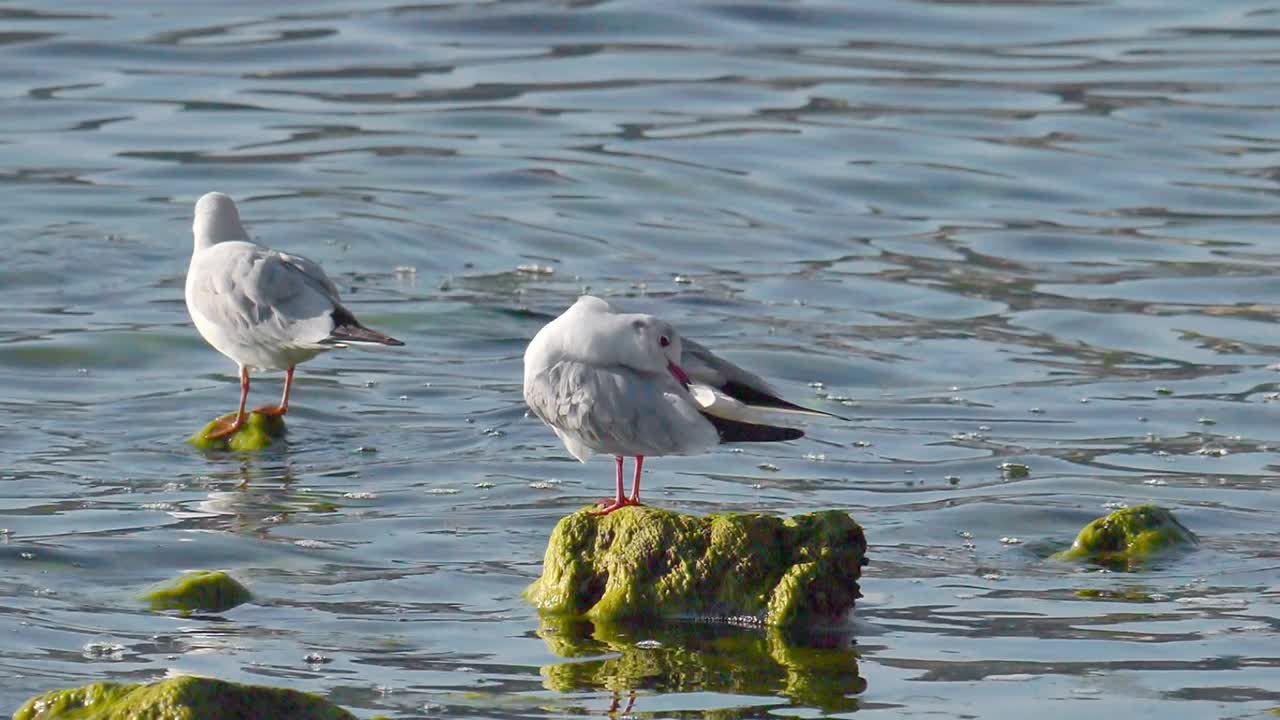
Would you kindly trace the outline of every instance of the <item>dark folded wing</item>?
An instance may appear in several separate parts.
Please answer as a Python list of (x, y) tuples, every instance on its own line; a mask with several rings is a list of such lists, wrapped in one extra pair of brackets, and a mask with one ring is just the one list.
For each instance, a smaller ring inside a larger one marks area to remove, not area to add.
[(835, 414), (798, 405), (783, 399), (770, 384), (758, 375), (716, 355), (697, 342), (684, 338), (681, 365), (692, 380), (714, 388), (725, 395), (751, 406), (798, 413), (828, 416), (845, 419)]
[(722, 444), (742, 442), (771, 442), (795, 440), (804, 436), (804, 432), (797, 428), (774, 426), (744, 422), (721, 417), (707, 413), (703, 413), (703, 417), (710, 421), (715, 428)]

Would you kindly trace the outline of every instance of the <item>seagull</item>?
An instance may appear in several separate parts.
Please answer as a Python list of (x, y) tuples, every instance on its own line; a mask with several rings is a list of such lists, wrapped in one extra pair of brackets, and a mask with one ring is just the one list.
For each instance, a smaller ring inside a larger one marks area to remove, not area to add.
[[(790, 403), (759, 376), (718, 357), (697, 342), (682, 338), (671, 324), (651, 315), (622, 313), (602, 298), (582, 295), (570, 308), (539, 330), (524, 353), (523, 397), (533, 413), (554, 430), (570, 454), (583, 463), (596, 453), (614, 455), (616, 463), (616, 496), (598, 512), (605, 515), (630, 505), (640, 505), (640, 481), (645, 456), (701, 454), (723, 443), (787, 441), (804, 436), (800, 429), (769, 424), (769, 416), (780, 413), (837, 416)], [(624, 495), (623, 476), (625, 456), (635, 457), (631, 495)]]
[(194, 248), (186, 278), (185, 298), (188, 311), (199, 333), (211, 346), (238, 364), (241, 388), (240, 406), (233, 422), (222, 420), (205, 435), (210, 439), (227, 437), (244, 427), (251, 369), (287, 371), (281, 403), (257, 408), (254, 412), (277, 416), (287, 414), (295, 366), (329, 349), (357, 345), (403, 346), (403, 342), (363, 326), (341, 302), (337, 289), (318, 264), (306, 258), (263, 247), (251, 241), (241, 223), (237, 207), (230, 197), (217, 191), (203, 195), (195, 205), (193, 226)]

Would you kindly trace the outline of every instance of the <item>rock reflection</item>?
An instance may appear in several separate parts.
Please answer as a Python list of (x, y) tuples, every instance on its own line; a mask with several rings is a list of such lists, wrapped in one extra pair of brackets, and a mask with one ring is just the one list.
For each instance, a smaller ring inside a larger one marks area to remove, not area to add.
[(742, 627), (726, 624), (691, 623), (595, 625), (587, 622), (544, 618), (537, 632), (554, 654), (574, 661), (541, 667), (545, 687), (562, 693), (605, 689), (616, 694), (612, 711), (643, 712), (643, 696), (636, 697), (640, 690), (662, 693), (713, 692), (762, 697), (783, 695), (796, 705), (815, 708), (827, 713), (854, 711), (859, 707), (858, 695), (866, 690), (866, 681), (860, 675), (854, 638), (845, 631), (785, 631), (775, 628)]

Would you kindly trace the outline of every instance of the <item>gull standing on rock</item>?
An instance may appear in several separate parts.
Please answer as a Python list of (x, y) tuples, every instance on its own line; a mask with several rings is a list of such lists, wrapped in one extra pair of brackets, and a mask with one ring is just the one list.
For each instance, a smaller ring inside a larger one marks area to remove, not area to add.
[(286, 415), (296, 365), (330, 349), (352, 345), (404, 345), (400, 341), (363, 326), (341, 302), (336, 287), (319, 265), (308, 259), (263, 247), (251, 241), (243, 227), (235, 203), (225, 194), (214, 192), (203, 195), (195, 205), (193, 226), (194, 246), (185, 286), (186, 305), (197, 330), (210, 345), (239, 364), (241, 388), (240, 407), (233, 422), (222, 421), (205, 436), (210, 439), (228, 437), (245, 425), (250, 369), (287, 371), (280, 405), (259, 407), (254, 411), (269, 415)]
[[(804, 436), (800, 429), (769, 424), (768, 415), (780, 413), (837, 416), (788, 403), (762, 378), (718, 357), (699, 344), (681, 338), (672, 325), (651, 315), (622, 313), (600, 297), (584, 296), (535, 335), (524, 354), (524, 399), (535, 414), (554, 430), (572, 455), (584, 463), (594, 452), (616, 456), (616, 495), (600, 514), (640, 503), (640, 480), (645, 456), (702, 454), (722, 443), (786, 441)], [(624, 455), (636, 458), (631, 496), (624, 495), (623, 476)]]

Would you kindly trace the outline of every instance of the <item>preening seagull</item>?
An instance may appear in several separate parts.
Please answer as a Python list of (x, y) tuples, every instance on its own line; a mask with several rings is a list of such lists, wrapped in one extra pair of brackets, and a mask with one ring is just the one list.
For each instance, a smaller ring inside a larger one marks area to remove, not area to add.
[(241, 391), (239, 410), (233, 423), (224, 421), (206, 435), (210, 438), (226, 437), (240, 429), (245, 421), (250, 369), (287, 371), (281, 404), (257, 408), (255, 412), (278, 416), (287, 413), (295, 366), (327, 350), (350, 345), (404, 345), (400, 341), (363, 326), (341, 302), (337, 289), (318, 264), (305, 258), (266, 248), (251, 241), (242, 225), (235, 202), (225, 194), (214, 192), (203, 195), (195, 205), (193, 226), (194, 246), (185, 286), (186, 305), (197, 330), (211, 346), (237, 363), (240, 371)]
[[(791, 404), (759, 376), (717, 356), (698, 343), (682, 338), (671, 324), (651, 315), (621, 313), (604, 299), (583, 295), (572, 306), (537, 332), (524, 354), (524, 398), (534, 413), (555, 431), (571, 455), (583, 462), (596, 453), (616, 456), (616, 496), (601, 512), (606, 514), (629, 505), (640, 505), (640, 480), (645, 456), (697, 454), (723, 443), (785, 441), (804, 436), (798, 428), (769, 424), (768, 416), (783, 413), (837, 416)], [(624, 456), (636, 457), (631, 496), (623, 495)]]

